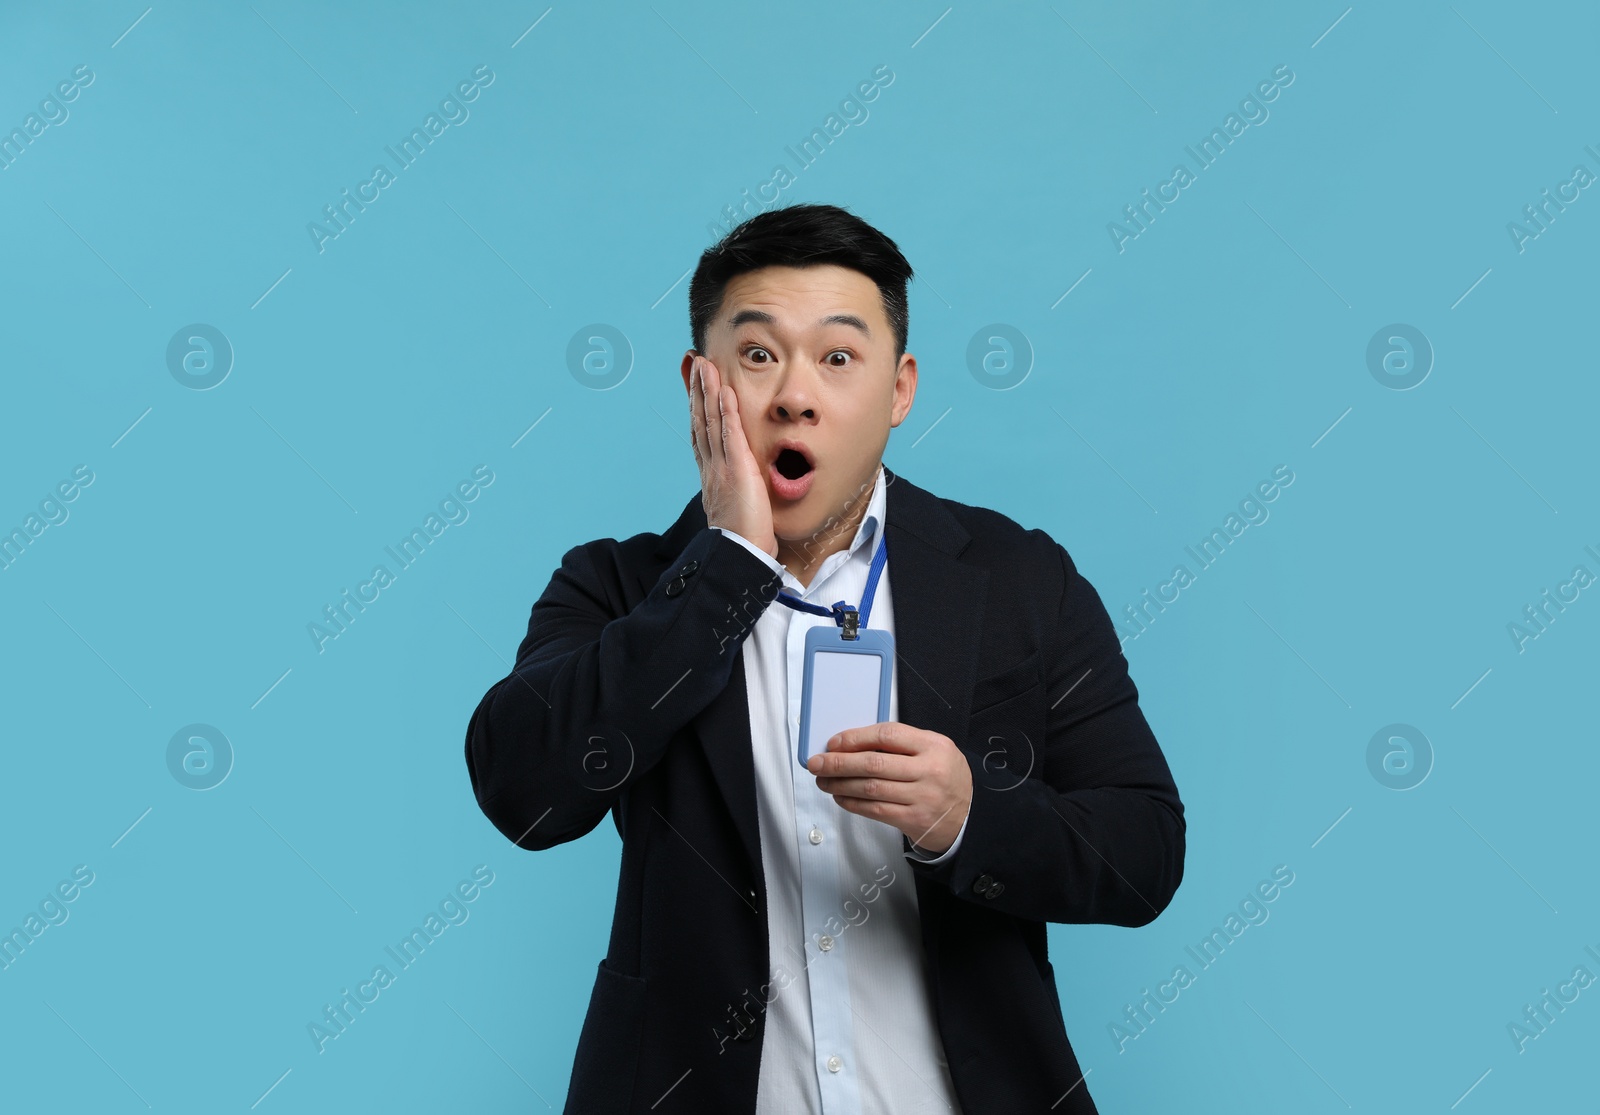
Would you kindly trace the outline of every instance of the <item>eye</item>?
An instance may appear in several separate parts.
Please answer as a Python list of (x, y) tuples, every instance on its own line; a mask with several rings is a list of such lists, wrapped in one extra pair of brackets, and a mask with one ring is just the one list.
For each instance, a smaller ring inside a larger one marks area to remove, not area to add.
[(829, 363), (833, 367), (846, 367), (848, 363), (854, 359), (854, 354), (845, 349), (831, 351), (825, 359), (831, 362), (833, 357), (838, 356), (846, 357), (846, 363)]
[[(770, 355), (762, 346), (752, 345), (743, 350), (742, 355), (753, 363), (763, 363), (770, 362)], [(753, 353), (759, 352), (768, 357), (769, 360), (757, 361), (753, 360)]]

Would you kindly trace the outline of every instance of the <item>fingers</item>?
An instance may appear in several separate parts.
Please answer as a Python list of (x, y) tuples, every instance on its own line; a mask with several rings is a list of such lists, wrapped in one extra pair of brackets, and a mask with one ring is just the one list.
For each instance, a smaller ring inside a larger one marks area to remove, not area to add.
[(722, 418), (720, 396), (720, 378), (710, 361), (702, 357), (699, 362), (701, 367), (702, 407), (704, 415), (705, 443), (710, 461), (718, 468), (726, 461), (723, 446)]
[(912, 805), (930, 796), (930, 791), (924, 787), (929, 784), (919, 779), (894, 779), (880, 776), (864, 777), (829, 776), (817, 778), (817, 789), (836, 798), (855, 798), (888, 802), (903, 805)]
[(833, 786), (824, 783), (841, 783), (874, 779), (897, 782), (914, 782), (925, 776), (924, 765), (917, 756), (886, 753), (878, 751), (843, 752), (829, 751), (810, 756), (818, 762), (813, 773), (817, 776), (819, 788), (835, 793)]
[(692, 448), (697, 465), (703, 463), (705, 456), (703, 445), (703, 409), (701, 403), (702, 395), (699, 370), (700, 362), (697, 356), (692, 362), (688, 391), (690, 410), (690, 428)]
[(828, 754), (890, 752), (905, 755), (916, 755), (928, 749), (937, 734), (895, 721), (884, 721), (876, 724), (844, 730), (828, 741)]
[(818, 786), (825, 792), (838, 799), (885, 803), (906, 806), (917, 805), (920, 797), (912, 788), (912, 784), (905, 782), (892, 782), (876, 779), (829, 779), (838, 785)]
[(733, 420), (733, 428), (731, 432), (731, 442), (734, 452), (747, 458), (758, 476), (762, 471), (761, 463), (755, 459), (743, 426), (739, 400), (735, 392), (730, 388), (731, 415)]
[(743, 433), (739, 420), (737, 396), (731, 388), (724, 390), (719, 386), (718, 393), (719, 411), (721, 423), (723, 455), (731, 462), (738, 458), (738, 449)]
[(689, 388), (691, 443), (698, 465), (716, 467), (724, 460), (722, 425), (715, 369), (705, 357), (695, 357), (692, 362)]
[[(714, 362), (699, 354), (692, 359), (689, 380), (692, 444), (701, 476), (701, 486), (709, 522), (737, 530), (742, 536), (763, 543), (771, 536), (771, 514), (759, 464), (755, 461), (741, 422), (737, 393), (731, 385), (724, 385)], [(768, 554), (777, 554), (775, 543), (766, 543)]]
[(750, 483), (760, 484), (763, 470), (761, 462), (756, 460), (743, 427), (739, 401), (736, 391), (730, 386), (724, 391), (723, 423), (723, 450), (730, 467), (735, 469), (743, 476), (755, 478)]

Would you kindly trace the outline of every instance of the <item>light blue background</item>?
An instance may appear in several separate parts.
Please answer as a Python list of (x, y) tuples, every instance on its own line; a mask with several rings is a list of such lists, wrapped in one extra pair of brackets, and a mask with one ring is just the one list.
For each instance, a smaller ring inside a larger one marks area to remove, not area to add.
[[(1600, 547), (1594, 478), (1596, 193), (1589, 189), (1520, 253), (1506, 226), (1581, 165), (1600, 173), (1593, 5), (1164, 4), (636, 5), (331, 6), (261, 0), (250, 5), (8, 5), (1, 17), (0, 128), (14, 128), (81, 63), (96, 79), (1, 176), (0, 525), (11, 531), (80, 463), (96, 479), (0, 578), (5, 707), (0, 930), (20, 922), (79, 863), (96, 879), (0, 978), (4, 1108), (118, 1111), (558, 1110), (614, 898), (619, 842), (609, 820), (578, 843), (530, 856), (495, 832), (473, 803), (461, 752), (468, 714), (506, 668), (559, 555), (582, 540), (665, 529), (697, 487), (677, 362), (689, 342), (685, 278), (719, 219), (882, 63), (895, 79), (781, 199), (841, 203), (893, 236), (914, 265), (910, 343), (923, 371), (914, 413), (889, 441), (888, 465), (935, 494), (998, 509), (1063, 543), (1117, 617), (1282, 463), (1295, 481), (1125, 652), (1189, 812), (1187, 876), (1172, 906), (1149, 928), (1050, 927), (1068, 1029), (1102, 1110), (1486, 1112), (1592, 1103), (1600, 987), (1589, 989), (1519, 1054), (1507, 1025), (1600, 947), (1594, 832), (1595, 588), (1520, 653), (1506, 627)], [(482, 63), (496, 75), (469, 112), (320, 254), (305, 228)], [(306, 627), (482, 463), (497, 479), (349, 630), (318, 653)], [(480, 863), (495, 875), (469, 911), (319, 1055), (306, 1029)], [(1253, 127), (1121, 253), (1106, 229), (1280, 64), (1296, 76)], [(1109, 1027), (1281, 863), (1296, 881), (1121, 1053)], [(188, 390), (167, 369), (168, 340), (191, 322), (214, 325), (234, 349), (232, 372), (213, 390)], [(219, 727), (236, 753), (224, 783), (196, 793), (168, 773), (168, 739), (192, 722)], [(1416, 789), (1390, 790), (1368, 771), (1367, 740), (1396, 721), (1426, 733), (1435, 765)], [(1392, 391), (1368, 372), (1367, 342), (1391, 322), (1422, 330), (1436, 355), (1420, 387)], [(995, 322), (1027, 336), (1034, 364), (1020, 387), (990, 390), (967, 367), (968, 341)], [(628, 378), (597, 392), (568, 371), (568, 341), (591, 322), (621, 330), (633, 352)]]

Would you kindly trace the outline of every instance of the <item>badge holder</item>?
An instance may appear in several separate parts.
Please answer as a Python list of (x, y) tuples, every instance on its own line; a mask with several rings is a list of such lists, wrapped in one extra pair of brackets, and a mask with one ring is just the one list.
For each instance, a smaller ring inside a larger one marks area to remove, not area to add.
[(840, 625), (818, 625), (807, 631), (804, 645), (802, 699), (797, 760), (804, 769), (812, 751), (825, 751), (828, 739), (842, 731), (888, 720), (891, 674), (895, 650), (892, 634), (880, 629), (861, 629), (856, 609), (838, 604)]

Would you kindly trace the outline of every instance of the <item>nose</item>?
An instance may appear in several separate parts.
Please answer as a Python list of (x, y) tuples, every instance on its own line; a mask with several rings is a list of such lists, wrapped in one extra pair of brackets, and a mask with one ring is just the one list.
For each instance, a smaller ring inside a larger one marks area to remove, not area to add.
[(771, 414), (784, 421), (799, 419), (813, 422), (816, 417), (816, 404), (815, 393), (803, 370), (791, 365), (781, 371), (778, 386), (771, 400)]

